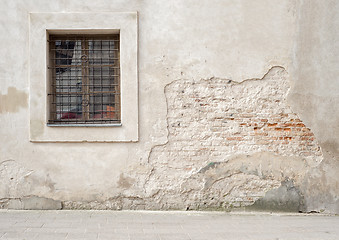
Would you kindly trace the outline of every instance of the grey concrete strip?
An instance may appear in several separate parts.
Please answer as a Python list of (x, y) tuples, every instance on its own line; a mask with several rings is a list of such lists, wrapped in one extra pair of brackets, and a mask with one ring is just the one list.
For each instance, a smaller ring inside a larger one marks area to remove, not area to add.
[(27, 240), (32, 239), (46, 240), (61, 239), (89, 239), (100, 240), (104, 239), (145, 240), (225, 240), (229, 239), (278, 240), (308, 240), (339, 240), (339, 216), (333, 216), (317, 214), (282, 214), (248, 213), (202, 212), (181, 212), (129, 211), (30, 211), (0, 210), (0, 239), (23, 239)]

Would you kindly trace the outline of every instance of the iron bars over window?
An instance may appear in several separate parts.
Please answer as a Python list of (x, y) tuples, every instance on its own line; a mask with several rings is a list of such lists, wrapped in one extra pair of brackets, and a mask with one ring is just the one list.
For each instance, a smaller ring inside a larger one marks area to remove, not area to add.
[(49, 73), (50, 77), (48, 99), (49, 97), (49, 125), (64, 125), (69, 126), (74, 125), (79, 126), (83, 125), (110, 124), (121, 124), (120, 85), (119, 42), (119, 34), (111, 35), (49, 35)]

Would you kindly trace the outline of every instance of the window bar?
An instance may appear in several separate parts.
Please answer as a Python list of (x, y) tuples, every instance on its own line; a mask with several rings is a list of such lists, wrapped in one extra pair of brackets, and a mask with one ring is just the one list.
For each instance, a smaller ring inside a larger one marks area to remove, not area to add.
[[(92, 51), (90, 56), (92, 56), (91, 61), (92, 61), (91, 64), (94, 64), (95, 63), (95, 59), (94, 50), (93, 52), (95, 45), (95, 43), (93, 39), (92, 42), (92, 48), (90, 50)], [(92, 91), (96, 90), (95, 89), (94, 74), (94, 68), (92, 68), (91, 81), (91, 86), (90, 86)], [(91, 98), (92, 102), (91, 103), (93, 104), (92, 109), (91, 118), (94, 118), (95, 112), (95, 96), (92, 96)]]
[[(64, 83), (63, 81), (62, 68), (59, 67), (55, 70), (57, 70), (58, 83), (58, 87), (62, 89), (64, 88)], [(59, 95), (58, 96), (59, 100), (61, 103), (61, 107), (59, 108), (60, 116), (61, 117), (62, 117), (64, 110), (64, 97), (63, 97)], [(60, 54), (62, 50), (60, 48), (59, 50), (59, 56), (60, 58)], [(58, 59), (56, 63), (59, 61), (60, 62)], [(62, 43), (63, 42), (61, 42), (60, 47)]]
[[(109, 97), (109, 98), (112, 102), (112, 107), (109, 108), (107, 113), (110, 119), (114, 119), (115, 117), (114, 113), (115, 105), (114, 95)], [(108, 43), (108, 64), (113, 64), (114, 67), (114, 61), (113, 63), (112, 57), (110, 53), (111, 49), (111, 40), (109, 40)], [(109, 92), (114, 92), (114, 89), (112, 89), (112, 82), (114, 82), (114, 77), (109, 77), (113, 79), (111, 80), (109, 80), (109, 84), (108, 89)], [(111, 70), (112, 69), (108, 68), (108, 74), (111, 75)]]
[[(115, 103), (117, 103), (117, 104), (115, 104), (116, 117), (119, 119), (121, 119), (120, 110), (121, 110), (120, 105), (120, 100), (121, 98), (120, 94), (116, 94), (115, 99)], [(116, 77), (116, 81), (115, 90), (117, 93), (120, 93), (120, 69), (118, 68), (113, 70), (114, 74), (114, 75), (118, 75), (118, 77)], [(120, 42), (114, 42), (114, 48), (116, 48), (119, 50), (115, 51), (115, 54), (113, 55), (116, 55), (115, 58), (119, 59), (115, 61), (116, 66), (119, 67), (120, 65)], [(116, 45), (118, 46), (115, 46)], [(118, 103), (118, 106), (117, 105)]]
[[(53, 104), (50, 105), (51, 115), (51, 119), (57, 119), (57, 115), (56, 100), (56, 88), (57, 87), (51, 86), (51, 100)], [(56, 86), (56, 76), (55, 69), (53, 69), (48, 72), (51, 74), (52, 80), (51, 78), (51, 83), (55, 85)], [(50, 56), (53, 58), (55, 58), (55, 51), (49, 51)], [(50, 63), (50, 64), (54, 66), (56, 60), (54, 59), (49, 61)], [(50, 44), (51, 47), (53, 43), (55, 47), (55, 42), (51, 43)]]
[[(82, 99), (82, 95), (81, 93), (83, 89), (82, 88), (82, 75), (79, 76), (79, 72), (80, 73), (78, 69), (75, 69), (76, 77), (76, 93), (77, 91), (76, 99), (77, 113), (77, 117), (78, 119), (80, 114), (82, 119), (83, 113)], [(81, 64), (81, 50), (82, 46), (81, 41), (80, 42), (77, 38), (76, 42), (77, 44), (76, 49), (76, 53), (75, 57), (79, 63), (79, 59)]]
[[(66, 95), (68, 102), (68, 112), (71, 113), (72, 110), (71, 105), (72, 105), (71, 102), (71, 95), (69, 94), (67, 95)], [(66, 76), (64, 77), (68, 77), (65, 80), (65, 82), (69, 84), (69, 77), (70, 71), (68, 71), (68, 66), (65, 69), (64, 75)], [(66, 46), (66, 50), (65, 54), (68, 58), (69, 54), (69, 42), (67, 41), (65, 41)], [(68, 89), (68, 94), (70, 91), (70, 90), (69, 86), (66, 85), (66, 89)], [(68, 116), (68, 120), (70, 119), (70, 115), (69, 113)], [(67, 65), (69, 64), (67, 60), (68, 60), (67, 58), (66, 63)], [(64, 92), (64, 89), (62, 89), (62, 92)]]
[(82, 70), (82, 88), (83, 98), (82, 102), (83, 108), (83, 119), (86, 123), (87, 120), (89, 120), (89, 97), (88, 93), (89, 89), (88, 80), (89, 73), (88, 58), (88, 42), (85, 38), (83, 41), (82, 39), (82, 49), (83, 49), (81, 58), (83, 67)]
[[(113, 100), (114, 104), (113, 103), (114, 108), (112, 109), (111, 110), (110, 116), (114, 118), (112, 119), (116, 119), (117, 117), (117, 99), (118, 95), (116, 94), (115, 93), (113, 97), (114, 101)], [(116, 65), (116, 55), (115, 57), (113, 53), (111, 56), (111, 44), (113, 44), (112, 49), (115, 47), (114, 41), (110, 41), (109, 44), (109, 51), (108, 51), (110, 62), (109, 60), (110, 65), (112, 62), (115, 67)], [(112, 91), (114, 91), (117, 93), (114, 85), (115, 83), (116, 77), (113, 76), (117, 75), (115, 73), (115, 69), (113, 68), (114, 69), (109, 69), (109, 74), (112, 74), (112, 79), (114, 80), (110, 82), (110, 87), (108, 88)], [(113, 52), (114, 54), (114, 51)]]
[[(100, 87), (101, 93), (103, 91), (102, 80), (103, 79), (102, 74), (103, 76), (102, 71), (102, 61), (103, 55), (102, 48), (103, 50), (102, 45), (102, 41), (100, 41), (100, 50), (101, 48), (100, 56), (101, 54), (100, 63)], [(101, 96), (101, 119), (103, 119), (103, 112), (104, 108), (103, 106), (104, 104), (103, 95), (102, 93), (100, 94)]]

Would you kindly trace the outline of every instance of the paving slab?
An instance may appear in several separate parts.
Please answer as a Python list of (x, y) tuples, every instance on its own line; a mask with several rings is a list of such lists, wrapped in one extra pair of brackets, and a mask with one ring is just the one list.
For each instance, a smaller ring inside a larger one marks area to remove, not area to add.
[(297, 214), (275, 213), (243, 213), (239, 212), (233, 213), (220, 212), (166, 211), (89, 211), (77, 210), (73, 211), (67, 210), (0, 210), (0, 240), (10, 239), (19, 240), (37, 239), (41, 240), (66, 239), (87, 239), (100, 240), (104, 239), (115, 240), (121, 239), (126, 240), (223, 240), (231, 239), (236, 240), (242, 239), (265, 240), (339, 240), (339, 216), (319, 214)]

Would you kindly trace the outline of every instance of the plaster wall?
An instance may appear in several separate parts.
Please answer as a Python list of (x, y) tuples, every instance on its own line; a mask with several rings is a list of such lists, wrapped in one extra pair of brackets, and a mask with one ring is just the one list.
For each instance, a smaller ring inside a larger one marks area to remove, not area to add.
[(339, 209), (339, 180), (338, 176), (339, 166), (339, 81), (338, 76), (339, 72), (338, 63), (339, 48), (338, 44), (339, 30), (338, 32), (339, 20), (338, 14), (339, 9), (339, 5), (338, 1), (326, 1), (322, 2), (314, 1), (301, 1), (298, 9), (297, 37), (295, 43), (294, 57), (292, 75), (295, 77), (293, 82), (294, 86), (290, 94), (289, 101), (292, 106), (300, 115), (307, 125), (311, 127), (321, 146), (324, 156), (324, 161), (319, 166), (308, 173), (305, 181), (304, 188), (306, 199), (308, 210), (317, 211), (323, 210), (338, 213)]
[[(2, 1), (0, 12), (0, 53), (4, 57), (0, 58), (0, 123), (0, 206), (6, 208), (56, 208), (133, 209), (232, 209), (236, 207), (253, 207), (282, 210), (339, 212), (337, 198), (339, 193), (336, 172), (338, 168), (338, 90), (336, 53), (338, 20), (335, 15), (338, 5), (335, 1), (297, 1), (293, 0), (223, 1), (214, 0), (188, 1), (139, 0), (117, 1), (98, 0), (50, 1), (35, 0), (25, 1)], [(138, 29), (139, 141), (131, 143), (34, 143), (29, 141), (29, 65), (35, 62), (30, 61), (29, 36), (29, 12), (92, 12), (138, 12)], [(203, 128), (203, 123), (193, 118), (199, 115), (198, 109), (192, 106), (188, 108), (189, 117), (183, 118), (177, 115), (191, 98), (186, 92), (195, 90), (198, 98), (208, 104), (215, 103), (213, 112), (208, 113), (212, 118), (206, 123), (209, 129)], [(270, 135), (278, 139), (256, 138), (255, 119), (266, 119), (268, 124), (276, 124), (283, 128), (298, 129), (309, 135)], [(240, 122), (227, 119), (232, 106), (237, 106)], [(196, 144), (187, 149), (192, 152), (186, 157), (183, 150), (193, 138)], [(174, 124), (180, 121), (189, 127), (177, 130)], [(273, 119), (275, 114), (285, 114), (286, 120)], [(212, 144), (201, 152), (198, 143)], [(210, 134), (212, 139), (204, 139), (201, 132)], [(213, 143), (219, 143), (219, 150), (212, 150)], [(63, 204), (46, 204), (50, 199)], [(249, 141), (237, 138), (238, 133)], [(220, 133), (216, 140), (213, 133)], [(298, 123), (290, 122), (297, 118)], [(282, 124), (295, 124), (289, 127)], [(232, 103), (232, 98), (239, 100)]]

